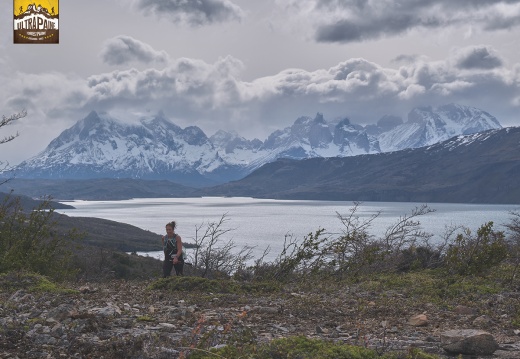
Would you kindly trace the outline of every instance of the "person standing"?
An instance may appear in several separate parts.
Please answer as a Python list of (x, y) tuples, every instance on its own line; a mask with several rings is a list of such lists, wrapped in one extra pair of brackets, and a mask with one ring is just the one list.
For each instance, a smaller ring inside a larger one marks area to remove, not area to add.
[(163, 278), (170, 276), (173, 267), (177, 276), (183, 276), (184, 261), (182, 241), (181, 237), (175, 233), (176, 224), (175, 220), (166, 224), (166, 235), (162, 237), (162, 241), (165, 258), (163, 264)]

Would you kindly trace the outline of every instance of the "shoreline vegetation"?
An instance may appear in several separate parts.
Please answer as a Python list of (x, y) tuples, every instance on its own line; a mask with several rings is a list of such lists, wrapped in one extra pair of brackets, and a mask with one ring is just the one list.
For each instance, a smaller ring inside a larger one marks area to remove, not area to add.
[[(421, 359), (442, 358), (455, 354), (447, 352), (439, 338), (447, 331), (457, 329), (486, 330), (497, 344), (492, 357), (515, 358), (520, 357), (520, 306), (517, 299), (520, 294), (520, 214), (512, 212), (507, 231), (497, 231), (491, 222), (485, 223), (474, 233), (461, 226), (447, 230), (442, 243), (431, 243), (429, 234), (420, 231), (420, 217), (432, 210), (425, 204), (401, 216), (385, 235), (376, 238), (367, 231), (377, 215), (364, 220), (356, 215), (360, 205), (355, 203), (347, 215), (337, 215), (343, 226), (342, 234), (327, 236), (320, 230), (298, 239), (287, 238), (281, 253), (272, 261), (251, 257), (251, 247), (238, 248), (228, 237), (227, 217), (198, 227), (187, 276), (160, 279), (161, 261), (124, 253), (131, 245), (125, 239), (103, 247), (103, 239), (123, 230), (150, 245), (160, 238), (157, 234), (140, 230), (112, 221), (56, 216), (47, 200), (31, 211), (26, 211), (17, 197), (5, 197), (0, 208), (1, 251), (0, 274), (0, 320), (3, 324), (0, 353), (12, 356), (25, 355), (20, 348), (44, 352), (51, 356), (90, 353), (109, 358), (175, 357), (180, 358), (276, 358), (280, 357)], [(424, 323), (412, 324), (411, 319), (423, 315)], [(52, 308), (67, 308), (64, 315), (56, 314)]]

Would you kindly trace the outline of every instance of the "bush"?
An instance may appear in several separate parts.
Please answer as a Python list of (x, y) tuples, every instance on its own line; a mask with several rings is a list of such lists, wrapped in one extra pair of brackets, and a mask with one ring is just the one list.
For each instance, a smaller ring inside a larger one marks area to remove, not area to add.
[(409, 248), (402, 250), (398, 260), (397, 269), (400, 272), (406, 272), (425, 269), (433, 269), (440, 266), (441, 252), (437, 250), (423, 246), (416, 247), (411, 245)]
[[(397, 222), (389, 227), (383, 237), (377, 238), (368, 232), (372, 223), (381, 213), (375, 213), (367, 219), (361, 219), (357, 214), (360, 204), (355, 202), (348, 215), (336, 214), (343, 226), (342, 233), (335, 235), (328, 234), (321, 228), (314, 232), (307, 234), (300, 243), (290, 236), (286, 236), (282, 251), (273, 263), (258, 263), (250, 269), (258, 276), (264, 278), (268, 277), (283, 280), (288, 280), (297, 273), (306, 273), (356, 277), (362, 274), (390, 271), (409, 270), (414, 266), (431, 267), (431, 263), (440, 255), (429, 247), (428, 241), (432, 235), (424, 232), (420, 229), (420, 223), (416, 218), (434, 211), (425, 205), (416, 208), (408, 215), (400, 217)], [(411, 261), (416, 263), (405, 263)]]
[(0, 288), (7, 291), (14, 292), (21, 289), (31, 292), (44, 292), (68, 294), (69, 293), (75, 293), (74, 290), (63, 288), (41, 275), (25, 271), (13, 271), (1, 274), (0, 275)]
[(511, 283), (517, 275), (520, 267), (520, 212), (515, 212), (513, 211), (509, 213), (512, 217), (510, 223), (506, 224), (506, 228), (508, 229), (509, 239), (508, 237), (509, 254), (509, 258), (513, 266), (510, 277)]
[(66, 233), (58, 233), (55, 229), (56, 224), (53, 219), (53, 210), (50, 206), (49, 199), (42, 200), (37, 208), (30, 211), (25, 210), (22, 206), (19, 198), (8, 194), (0, 205), (0, 273), (10, 271), (25, 270), (59, 279), (71, 277), (75, 275), (72, 263), (75, 242), (81, 237), (74, 229)]
[(195, 243), (195, 249), (192, 258), (193, 270), (202, 277), (215, 278), (229, 277), (239, 270), (244, 268), (248, 260), (252, 259), (252, 247), (245, 246), (238, 250), (236, 244), (231, 240), (226, 241), (222, 238), (226, 233), (231, 232), (233, 228), (225, 228), (225, 225), (228, 220), (225, 213), (218, 221), (200, 225), (196, 228)]
[(487, 273), (492, 268), (503, 262), (508, 257), (508, 248), (505, 239), (504, 233), (500, 231), (493, 231), (493, 222), (489, 222), (479, 228), (476, 236), (472, 234), (470, 230), (466, 229), (464, 233), (458, 234), (455, 240), (448, 249), (446, 254), (445, 267), (448, 272), (463, 275), (482, 275)]

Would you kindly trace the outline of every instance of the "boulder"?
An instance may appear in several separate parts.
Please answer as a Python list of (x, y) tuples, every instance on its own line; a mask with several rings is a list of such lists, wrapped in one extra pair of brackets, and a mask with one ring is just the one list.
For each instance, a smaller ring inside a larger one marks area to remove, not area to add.
[(499, 345), (491, 334), (482, 330), (468, 329), (462, 330), (453, 330), (447, 331), (441, 334), (441, 345), (444, 350), (452, 354), (475, 355), (491, 355), (498, 349)]
[(424, 314), (419, 314), (409, 318), (408, 323), (410, 325), (417, 327), (427, 326), (428, 324), (428, 319), (426, 315)]

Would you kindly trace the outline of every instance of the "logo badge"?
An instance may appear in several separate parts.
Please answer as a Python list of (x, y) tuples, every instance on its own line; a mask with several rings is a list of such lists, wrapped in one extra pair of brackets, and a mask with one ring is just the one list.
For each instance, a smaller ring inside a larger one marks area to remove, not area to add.
[(14, 10), (14, 43), (35, 44), (59, 44), (59, 0), (44, 0), (39, 3), (36, 3), (29, 0), (13, 0)]

